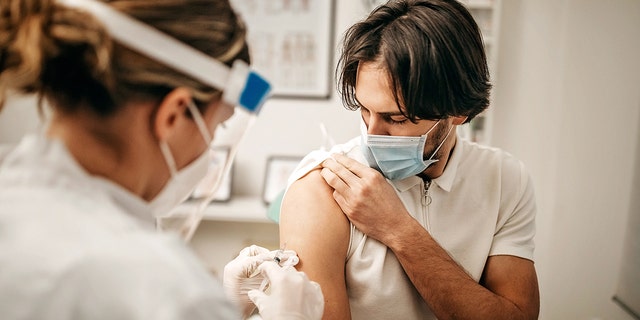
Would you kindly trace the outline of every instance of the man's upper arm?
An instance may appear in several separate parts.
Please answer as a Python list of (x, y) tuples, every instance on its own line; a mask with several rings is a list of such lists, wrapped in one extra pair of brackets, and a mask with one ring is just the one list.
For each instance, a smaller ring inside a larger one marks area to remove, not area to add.
[(280, 244), (286, 243), (286, 248), (297, 251), (301, 262), (296, 266), (298, 270), (305, 272), (311, 280), (318, 282), (321, 286), (325, 301), (325, 308), (324, 319), (350, 319), (350, 312), (345, 282), (345, 266), (350, 234), (350, 224), (333, 198), (333, 191), (319, 174), (319, 170), (314, 170), (290, 186), (283, 200), (280, 219)]

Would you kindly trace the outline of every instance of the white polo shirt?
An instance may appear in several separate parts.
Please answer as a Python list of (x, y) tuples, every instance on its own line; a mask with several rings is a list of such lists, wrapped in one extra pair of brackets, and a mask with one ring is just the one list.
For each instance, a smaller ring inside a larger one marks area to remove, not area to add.
[[(443, 174), (432, 182), (428, 190), (432, 203), (423, 205), (424, 181), (416, 176), (391, 182), (408, 211), (474, 280), (479, 281), (483, 271), (487, 257), (495, 255), (511, 255), (533, 260), (536, 209), (532, 182), (523, 164), (509, 154), (499, 149), (478, 145), (459, 137)], [(381, 243), (368, 237), (352, 225), (345, 270), (348, 296), (353, 319), (436, 319), (410, 281), (392, 251)], [(360, 136), (346, 143), (335, 147), (329, 152), (313, 152), (304, 159), (290, 180), (290, 184), (302, 176), (332, 153), (343, 153), (362, 163), (367, 163), (361, 151)]]

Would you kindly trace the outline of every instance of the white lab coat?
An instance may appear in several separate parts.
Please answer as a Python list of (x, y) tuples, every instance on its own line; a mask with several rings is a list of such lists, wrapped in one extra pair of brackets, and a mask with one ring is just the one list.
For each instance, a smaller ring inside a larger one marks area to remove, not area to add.
[(151, 216), (141, 199), (107, 180), (91, 176), (78, 165), (61, 142), (50, 140), (41, 135), (28, 136), (8, 155), (0, 162), (0, 318), (5, 320), (16, 319), (240, 319), (239, 313), (225, 298), (221, 285), (204, 267), (184, 243), (176, 236), (156, 233)]

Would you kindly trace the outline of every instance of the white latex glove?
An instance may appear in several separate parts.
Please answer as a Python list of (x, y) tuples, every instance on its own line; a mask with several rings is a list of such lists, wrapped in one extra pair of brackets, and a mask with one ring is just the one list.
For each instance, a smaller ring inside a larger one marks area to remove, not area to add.
[(252, 290), (247, 294), (257, 307), (262, 318), (266, 320), (316, 320), (322, 318), (324, 307), (324, 300), (322, 292), (318, 283), (309, 280), (305, 274), (289, 266), (282, 267), (273, 261), (266, 261), (260, 265), (258, 269), (263, 273), (270, 282), (269, 293), (266, 293), (260, 290)]
[(277, 250), (271, 251), (260, 246), (252, 245), (241, 250), (239, 254), (236, 258), (225, 265), (223, 275), (223, 284), (227, 297), (240, 308), (244, 317), (249, 316), (256, 306), (252, 303), (247, 294), (251, 289), (259, 289), (264, 287), (265, 276), (260, 272), (258, 272), (258, 266), (265, 261), (273, 261), (277, 254), (282, 264), (293, 265), (297, 264), (299, 260), (296, 253), (291, 250)]

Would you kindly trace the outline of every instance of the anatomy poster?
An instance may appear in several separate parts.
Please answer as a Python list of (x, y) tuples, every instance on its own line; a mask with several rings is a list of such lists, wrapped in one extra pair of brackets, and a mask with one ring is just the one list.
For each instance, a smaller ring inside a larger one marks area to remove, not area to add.
[(307, 98), (328, 98), (331, 86), (333, 46), (333, 0), (231, 0), (232, 4), (244, 19), (248, 29), (248, 39), (251, 51), (252, 67), (257, 71), (269, 79), (273, 86), (273, 95), (280, 96)]

